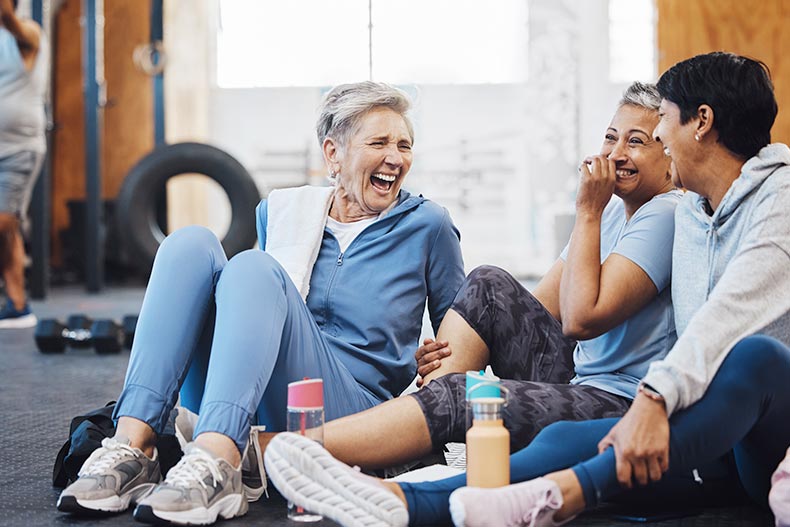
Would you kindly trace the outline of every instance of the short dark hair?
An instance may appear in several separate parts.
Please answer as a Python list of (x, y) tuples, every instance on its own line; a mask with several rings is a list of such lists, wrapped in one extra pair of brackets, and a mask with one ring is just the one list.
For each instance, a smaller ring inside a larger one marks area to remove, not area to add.
[(768, 67), (760, 61), (726, 52), (715, 52), (699, 55), (675, 64), (660, 77), (657, 87), (662, 98), (678, 105), (682, 125), (695, 116), (700, 105), (709, 105), (714, 111), (714, 127), (718, 133), (720, 142), (733, 153), (745, 159), (750, 158), (771, 141), (770, 131), (776, 117), (778, 109)]

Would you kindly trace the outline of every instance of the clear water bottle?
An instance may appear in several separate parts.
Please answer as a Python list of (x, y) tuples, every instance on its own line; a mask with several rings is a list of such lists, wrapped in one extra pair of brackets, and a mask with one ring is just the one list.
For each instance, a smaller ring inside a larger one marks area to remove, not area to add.
[[(288, 384), (287, 415), (287, 431), (297, 433), (323, 444), (323, 429), (324, 419), (323, 396), (323, 379), (306, 379)], [(288, 502), (288, 518), (295, 521), (304, 522), (313, 522), (322, 520), (322, 516), (306, 510), (302, 507)]]

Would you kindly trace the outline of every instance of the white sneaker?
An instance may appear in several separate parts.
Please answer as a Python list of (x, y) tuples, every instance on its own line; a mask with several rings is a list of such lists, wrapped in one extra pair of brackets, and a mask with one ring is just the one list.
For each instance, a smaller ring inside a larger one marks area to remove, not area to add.
[(329, 518), (346, 527), (406, 527), (408, 523), (408, 513), (406, 507), (397, 496), (378, 480), (363, 474), (335, 459), (319, 444), (303, 436), (292, 433), (280, 433), (270, 442), (264, 454), (265, 465), (270, 478), (279, 491), (290, 501), (312, 512)]

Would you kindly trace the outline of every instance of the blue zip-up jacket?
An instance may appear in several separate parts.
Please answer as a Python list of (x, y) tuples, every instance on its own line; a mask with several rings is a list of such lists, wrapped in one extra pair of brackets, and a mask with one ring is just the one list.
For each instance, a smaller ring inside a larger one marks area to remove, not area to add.
[[(459, 240), (460, 236), (446, 209), (420, 196), (413, 196), (401, 189), (398, 204), (390, 212), (365, 228), (343, 254), (331, 230), (325, 229), (321, 246), (311, 277), (307, 305), (329, 345), (359, 383), (381, 401), (388, 400), (405, 389), (416, 375), (415, 351), (418, 346), (426, 300), (433, 328), (435, 333), (465, 278)], [(260, 247), (266, 247), (267, 203), (264, 199), (256, 209), (258, 238)]]

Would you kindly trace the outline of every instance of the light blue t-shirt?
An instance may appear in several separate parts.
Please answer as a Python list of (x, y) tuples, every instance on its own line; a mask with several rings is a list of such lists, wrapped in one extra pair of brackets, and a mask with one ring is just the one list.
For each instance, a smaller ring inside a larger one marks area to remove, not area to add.
[[(657, 196), (639, 208), (626, 223), (624, 203), (617, 198), (608, 205), (602, 217), (601, 230), (601, 262), (605, 261), (610, 254), (615, 253), (627, 258), (643, 269), (655, 285), (659, 293), (651, 302), (625, 322), (596, 338), (579, 342), (574, 353), (576, 375), (570, 383), (593, 386), (611, 393), (631, 398), (635, 396), (638, 383), (647, 372), (650, 362), (664, 357), (673, 346), (677, 338), (671, 301), (670, 282), (674, 233), (674, 210), (683, 194), (680, 190), (674, 190)], [(560, 255), (563, 260), (567, 259), (568, 245)]]

